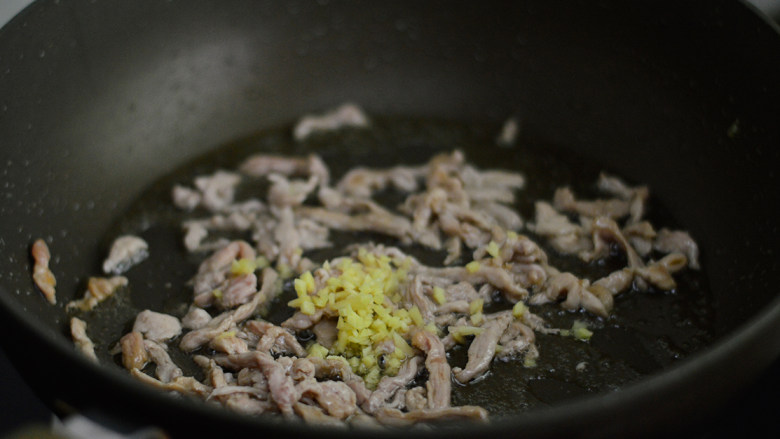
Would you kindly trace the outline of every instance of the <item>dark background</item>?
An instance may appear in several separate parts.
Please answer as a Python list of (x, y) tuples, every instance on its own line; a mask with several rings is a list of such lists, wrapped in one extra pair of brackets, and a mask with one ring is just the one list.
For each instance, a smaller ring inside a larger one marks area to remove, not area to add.
[[(750, 437), (780, 437), (780, 423), (777, 419), (777, 413), (780, 406), (780, 359), (756, 381), (743, 392), (732, 399), (727, 406), (702, 423), (691, 427), (691, 431), (679, 432), (690, 438), (720, 438), (745, 436)], [(53, 419), (53, 414), (30, 390), (10, 363), (4, 352), (0, 348), (0, 438), (5, 438), (21, 430), (35, 427), (48, 429)], [(0, 0), (0, 25), (3, 25), (32, 0)], [(780, 0), (749, 0), (755, 5), (774, 17), (780, 20)]]

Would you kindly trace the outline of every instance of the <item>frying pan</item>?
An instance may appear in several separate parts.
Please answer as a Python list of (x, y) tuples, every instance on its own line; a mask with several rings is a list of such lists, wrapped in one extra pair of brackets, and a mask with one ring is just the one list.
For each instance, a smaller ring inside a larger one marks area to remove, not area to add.
[[(772, 206), (778, 199), (777, 171), (780, 136), (780, 40), (777, 29), (739, 1), (633, 1), (400, 2), (124, 1), (38, 1), (0, 31), (0, 129), (2, 146), (0, 202), (0, 303), (3, 347), (33, 389), (58, 411), (70, 407), (139, 425), (159, 425), (175, 435), (221, 433), (312, 434), (310, 427), (238, 416), (201, 404), (170, 398), (138, 384), (117, 367), (92, 365), (75, 353), (66, 332), (67, 316), (62, 306), (49, 306), (30, 283), (29, 245), (40, 236), (51, 242), (61, 304), (81, 294), (84, 274), (97, 272), (108, 232), (143, 190), (171, 170), (220, 145), (348, 100), (360, 103), (369, 113), (499, 123), (511, 113), (521, 118), (523, 139), (538, 139), (648, 185), (678, 221), (698, 237), (714, 309), (713, 344), (662, 371), (616, 391), (552, 404), (483, 426), (465, 426), (447, 436), (498, 435), (601, 437), (667, 431), (690, 425), (744, 387), (780, 354), (780, 302), (777, 297), (779, 234)], [(442, 436), (444, 431), (415, 430), (419, 436)], [(324, 430), (318, 436), (352, 435)]]

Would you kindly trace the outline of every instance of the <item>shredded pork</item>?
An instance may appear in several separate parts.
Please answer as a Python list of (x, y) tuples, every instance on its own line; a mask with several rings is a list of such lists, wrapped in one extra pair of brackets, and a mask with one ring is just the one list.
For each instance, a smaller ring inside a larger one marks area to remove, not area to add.
[[(517, 193), (527, 184), (522, 174), (505, 170), (481, 170), (468, 163), (462, 151), (437, 154), (426, 163), (377, 169), (364, 167), (350, 169), (332, 185), (330, 169), (319, 155), (296, 157), (258, 153), (247, 158), (236, 171), (220, 170), (172, 188), (173, 204), (189, 214), (182, 225), (184, 247), (201, 261), (190, 281), (192, 304), (179, 317), (147, 309), (139, 313), (130, 332), (117, 341), (122, 363), (137, 379), (159, 388), (208, 400), (249, 415), (275, 414), (321, 425), (406, 425), (447, 420), (486, 421), (489, 413), (477, 406), (452, 406), (453, 383), (476, 386), (495, 361), (516, 361), (519, 367), (531, 367), (540, 355), (535, 334), (563, 336), (575, 332), (552, 327), (533, 310), (546, 304), (607, 319), (615, 306), (614, 297), (629, 290), (676, 289), (675, 272), (699, 268), (698, 248), (687, 232), (655, 228), (643, 217), (650, 191), (644, 186), (632, 187), (613, 175), (600, 174), (597, 186), (605, 198), (580, 199), (569, 186), (558, 188), (550, 200), (536, 200), (533, 222), (525, 222), (516, 208)], [(359, 108), (348, 104), (328, 113), (302, 118), (292, 133), (299, 142), (322, 131), (369, 126), (369, 120)], [(397, 246), (361, 242), (342, 250), (342, 256), (326, 262), (309, 260), (310, 251), (332, 247), (332, 231), (372, 233), (396, 240)], [(552, 265), (547, 251), (591, 264), (617, 255), (625, 259), (626, 265), (601, 278), (581, 277)], [(139, 238), (127, 236), (117, 239), (103, 268), (118, 275), (147, 256), (149, 247)], [(90, 279), (86, 296), (67, 305), (71, 310), (87, 312), (128, 281), (122, 276)], [(48, 271), (49, 250), (37, 242), (33, 247), (35, 281), (54, 304), (54, 282)], [(285, 287), (294, 289), (298, 298), (288, 303), (295, 311), (284, 322), (270, 322), (263, 314)], [(383, 266), (384, 270), (367, 276), (373, 287), (337, 306), (336, 301), (359, 286), (349, 268)], [(186, 377), (170, 353), (173, 348), (192, 355), (206, 378)], [(94, 359), (84, 322), (74, 317), (70, 328), (78, 348)], [(413, 247), (447, 253), (440, 264), (426, 265), (406, 253)], [(517, 141), (519, 122), (510, 118), (497, 141), (509, 146)], [(464, 367), (451, 367), (447, 352), (458, 344), (469, 347)], [(241, 184), (264, 182), (267, 192), (236, 201)], [(398, 206), (384, 206), (373, 198), (378, 192), (397, 192), (404, 201)], [(348, 308), (369, 307), (346, 318), (341, 311)], [(388, 325), (407, 318), (391, 336)], [(364, 343), (358, 348), (346, 349), (347, 343)], [(365, 320), (366, 309), (374, 310), (373, 318)]]

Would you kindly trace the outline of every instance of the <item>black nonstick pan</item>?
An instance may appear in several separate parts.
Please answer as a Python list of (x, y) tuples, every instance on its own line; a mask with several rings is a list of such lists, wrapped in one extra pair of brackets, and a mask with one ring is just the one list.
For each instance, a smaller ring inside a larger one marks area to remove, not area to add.
[[(260, 434), (312, 434), (311, 427), (243, 417), (187, 400), (174, 399), (139, 384), (112, 362), (97, 367), (77, 355), (69, 338), (64, 303), (82, 294), (85, 277), (97, 270), (113, 234), (159, 179), (223, 145), (244, 145), (266, 130), (292, 123), (298, 116), (353, 100), (373, 115), (408, 119), (450, 121), (498, 127), (511, 114), (522, 122), (521, 143), (534, 146), (536, 152), (565, 156), (573, 169), (592, 164), (649, 185), (657, 202), (700, 241), (709, 325), (707, 342), (676, 362), (644, 370), (643, 378), (614, 390), (557, 399), (480, 426), (465, 426), (457, 431), (415, 430), (415, 435), (489, 435), (540, 437), (592, 437), (662, 433), (690, 427), (748, 384), (780, 354), (780, 302), (777, 298), (779, 232), (773, 208), (778, 199), (777, 176), (780, 133), (780, 36), (777, 29), (739, 1), (657, 2), (610, 1), (424, 2), (374, 2), (150, 1), (44, 1), (35, 3), (0, 31), (0, 176), (0, 303), (3, 347), (34, 390), (57, 411), (74, 409), (137, 425), (157, 425), (176, 435), (251, 431)], [(30, 244), (40, 236), (50, 242), (61, 301), (50, 306), (31, 283)], [(105, 312), (121, 321), (133, 312), (133, 301), (154, 301), (135, 289), (138, 298)], [(115, 341), (108, 337), (96, 340), (105, 346)], [(494, 166), (514, 167), (503, 160)]]

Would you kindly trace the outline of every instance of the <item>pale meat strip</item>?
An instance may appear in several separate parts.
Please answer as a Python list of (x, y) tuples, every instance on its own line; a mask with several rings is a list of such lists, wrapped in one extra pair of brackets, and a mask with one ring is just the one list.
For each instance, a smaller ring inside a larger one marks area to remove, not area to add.
[(72, 301), (67, 304), (66, 308), (71, 309), (75, 308), (84, 311), (90, 311), (101, 302), (105, 300), (116, 292), (121, 287), (128, 286), (128, 279), (123, 276), (116, 276), (109, 278), (90, 277), (88, 281), (87, 290), (82, 299)]
[(417, 374), (419, 364), (421, 360), (420, 357), (414, 357), (407, 360), (395, 376), (383, 376), (376, 388), (367, 402), (361, 406), (367, 413), (374, 413), (396, 394), (399, 390), (404, 388)]
[(459, 420), (468, 421), (486, 422), (488, 419), (488, 412), (483, 408), (476, 406), (460, 406), (457, 407), (429, 408), (407, 412), (403, 412), (397, 409), (391, 408), (383, 408), (378, 411), (376, 415), (377, 420), (383, 424), (397, 426), (404, 426), (421, 422), (451, 420), (455, 421)]
[(94, 362), (98, 361), (94, 348), (95, 348), (93, 343), (86, 333), (87, 324), (82, 320), (75, 317), (72, 317), (70, 321), (70, 330), (72, 338), (77, 349), (81, 352), (88, 358)]
[(125, 235), (118, 238), (113, 242), (107, 258), (103, 264), (103, 271), (107, 274), (119, 275), (127, 271), (133, 266), (141, 262), (149, 256), (148, 245), (142, 238), (130, 235)]
[(445, 349), (440, 339), (436, 336), (427, 331), (419, 331), (412, 337), (412, 342), (414, 346), (426, 353), (425, 366), (429, 373), (429, 379), (426, 384), (428, 399), (428, 407), (431, 409), (438, 409), (450, 407), (451, 391), (451, 369), (447, 361)]
[(38, 239), (32, 244), (31, 253), (34, 260), (33, 273), (33, 280), (43, 294), (47, 301), (53, 305), (56, 304), (56, 279), (49, 267), (51, 256), (49, 249), (44, 240)]
[(461, 383), (467, 383), (487, 371), (495, 355), (499, 339), (505, 331), (513, 318), (512, 314), (508, 313), (504, 313), (496, 316), (492, 316), (482, 325), (483, 331), (475, 337), (468, 349), (468, 360), (465, 368), (461, 369), (457, 368), (452, 370), (456, 379)]

